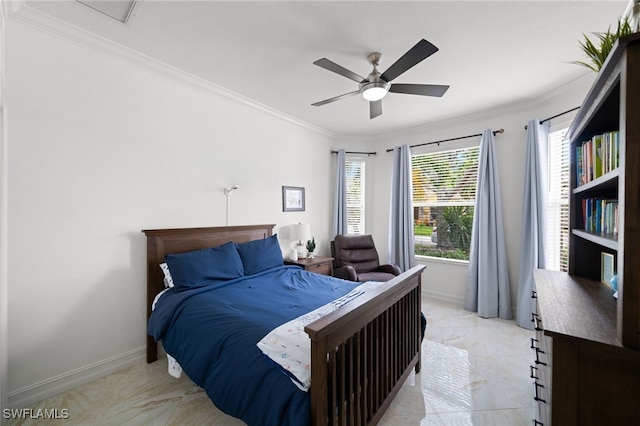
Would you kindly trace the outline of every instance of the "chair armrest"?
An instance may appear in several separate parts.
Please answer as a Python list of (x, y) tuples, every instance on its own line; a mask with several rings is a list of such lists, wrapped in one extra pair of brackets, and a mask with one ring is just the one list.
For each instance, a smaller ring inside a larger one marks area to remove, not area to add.
[(351, 281), (358, 281), (356, 271), (354, 267), (350, 265), (345, 265), (345, 266), (334, 268), (333, 276), (339, 278)]
[(384, 272), (393, 274), (397, 276), (401, 274), (401, 270), (400, 269), (397, 265), (393, 264), (383, 264), (385, 265), (380, 265), (376, 270), (380, 272)]

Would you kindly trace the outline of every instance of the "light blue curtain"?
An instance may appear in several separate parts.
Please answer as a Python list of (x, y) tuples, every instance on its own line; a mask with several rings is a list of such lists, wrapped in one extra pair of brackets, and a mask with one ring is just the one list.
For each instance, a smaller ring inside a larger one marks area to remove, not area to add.
[(527, 136), (526, 157), (524, 167), (525, 175), (521, 241), (520, 260), (520, 267), (518, 276), (516, 320), (519, 326), (532, 330), (531, 314), (536, 311), (535, 301), (531, 296), (531, 292), (536, 289), (533, 279), (533, 268), (545, 269), (544, 239), (545, 235), (545, 215), (547, 211), (547, 197), (548, 149), (547, 144), (549, 128), (548, 123), (540, 124), (540, 120), (536, 119), (530, 121), (527, 126)]
[(347, 215), (346, 190), (346, 154), (344, 149), (339, 149), (337, 156), (336, 176), (335, 181), (334, 202), (333, 209), (332, 232), (333, 238), (336, 235), (348, 234)]
[(391, 185), (389, 224), (388, 262), (399, 266), (401, 270), (405, 271), (415, 266), (414, 229), (412, 195), (411, 164), (411, 153), (408, 145), (393, 148), (393, 163)]
[(493, 132), (488, 128), (482, 134), (480, 146), (478, 178), (477, 184), (469, 265), (469, 272), (464, 306), (466, 310), (477, 312), (481, 318), (498, 317), (504, 319), (512, 319), (506, 247), (504, 233), (497, 158), (495, 153)]

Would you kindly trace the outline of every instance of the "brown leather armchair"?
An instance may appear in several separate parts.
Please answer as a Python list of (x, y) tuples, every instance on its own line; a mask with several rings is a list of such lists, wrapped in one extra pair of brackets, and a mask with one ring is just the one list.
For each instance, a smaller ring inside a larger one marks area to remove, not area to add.
[(332, 256), (334, 259), (334, 276), (340, 278), (352, 281), (377, 281), (384, 282), (388, 281), (401, 273), (400, 269), (397, 265), (389, 264), (380, 265), (379, 258), (373, 239), (371, 235), (337, 235), (331, 243)]

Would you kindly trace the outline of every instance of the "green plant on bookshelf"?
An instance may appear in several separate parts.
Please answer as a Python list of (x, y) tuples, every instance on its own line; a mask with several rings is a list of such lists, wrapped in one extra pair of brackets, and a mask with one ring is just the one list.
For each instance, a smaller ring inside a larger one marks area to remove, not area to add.
[(628, 17), (618, 21), (616, 29), (612, 30), (610, 26), (605, 32), (595, 32), (591, 34), (596, 35), (596, 42), (592, 41), (586, 34), (583, 34), (584, 40), (579, 42), (579, 46), (589, 59), (589, 62), (579, 61), (573, 61), (572, 63), (586, 67), (595, 72), (599, 72), (616, 42), (620, 37), (628, 35), (638, 31), (637, 24), (635, 29)]

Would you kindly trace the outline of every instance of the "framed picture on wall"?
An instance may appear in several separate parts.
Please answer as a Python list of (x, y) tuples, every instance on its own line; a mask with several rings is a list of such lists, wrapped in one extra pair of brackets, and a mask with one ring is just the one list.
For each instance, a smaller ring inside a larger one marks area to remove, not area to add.
[(287, 212), (290, 211), (305, 211), (305, 189), (301, 187), (282, 186), (282, 195), (283, 211)]

